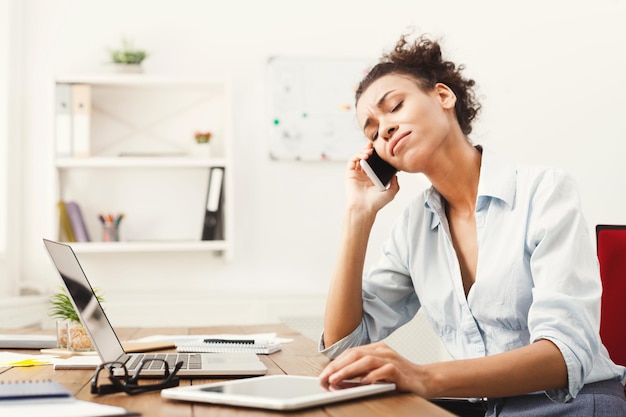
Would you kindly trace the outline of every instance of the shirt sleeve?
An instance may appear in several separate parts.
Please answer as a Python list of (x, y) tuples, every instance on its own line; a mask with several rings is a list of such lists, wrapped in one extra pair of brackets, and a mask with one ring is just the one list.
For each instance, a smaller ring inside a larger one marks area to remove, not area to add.
[(528, 239), (530, 262), (533, 278), (533, 302), (530, 308), (528, 320), (531, 341), (542, 339), (550, 340), (558, 347), (566, 363), (568, 375), (568, 389), (547, 391), (547, 395), (555, 401), (564, 402), (576, 396), (584, 384), (586, 376), (591, 372), (593, 361), (599, 350), (599, 331), (601, 284), (597, 259), (587, 225), (583, 217), (577, 185), (572, 177), (559, 171), (547, 171), (532, 197)]
[(318, 350), (331, 359), (334, 359), (341, 354), (341, 353), (349, 348), (359, 346), (367, 343), (366, 339), (364, 339), (365, 333), (362, 321), (357, 328), (350, 334), (328, 347), (325, 346), (324, 341), (324, 334), (321, 335)]
[(325, 347), (323, 341), (323, 334), (318, 349), (332, 359), (348, 348), (379, 341), (385, 338), (395, 330), (405, 324), (413, 318), (419, 309), (419, 303), (408, 269), (408, 245), (406, 236), (408, 212), (406, 210), (402, 217), (395, 223), (390, 236), (382, 247), (382, 255), (376, 264), (372, 267), (363, 281), (362, 297), (363, 303), (363, 317), (359, 326), (349, 335), (329, 347)]

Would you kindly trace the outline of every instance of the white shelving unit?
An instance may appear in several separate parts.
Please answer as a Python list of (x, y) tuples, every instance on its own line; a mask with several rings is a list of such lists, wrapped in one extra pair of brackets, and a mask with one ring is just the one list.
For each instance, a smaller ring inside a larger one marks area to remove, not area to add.
[[(55, 201), (50, 203), (56, 214), (54, 232), (58, 237), (59, 225), (56, 203), (60, 200), (78, 202), (90, 236), (90, 242), (76, 242), (71, 245), (79, 253), (211, 251), (230, 258), (232, 246), (232, 167), (231, 158), (232, 126), (230, 89), (227, 81), (178, 78), (136, 74), (81, 75), (57, 76), (54, 87), (60, 84), (87, 84), (91, 92), (90, 126), (90, 152), (88, 157), (54, 154)], [(223, 167), (225, 171), (222, 208), (223, 236), (218, 240), (201, 240), (211, 167)], [(125, 213), (120, 228), (120, 242), (103, 242), (98, 214)], [(213, 134), (209, 146), (197, 144), (194, 138), (195, 131), (209, 131)]]

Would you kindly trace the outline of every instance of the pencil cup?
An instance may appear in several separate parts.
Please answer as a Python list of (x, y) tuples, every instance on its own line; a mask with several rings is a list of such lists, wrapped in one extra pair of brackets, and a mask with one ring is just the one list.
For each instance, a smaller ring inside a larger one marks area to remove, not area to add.
[(106, 224), (108, 225), (103, 225), (103, 241), (106, 242), (115, 242), (119, 241), (119, 227), (114, 225), (112, 225)]
[(67, 325), (66, 336), (67, 334), (67, 346), (68, 350), (75, 352), (92, 351), (93, 349), (91, 342), (86, 330), (82, 324), (74, 322), (68, 322)]

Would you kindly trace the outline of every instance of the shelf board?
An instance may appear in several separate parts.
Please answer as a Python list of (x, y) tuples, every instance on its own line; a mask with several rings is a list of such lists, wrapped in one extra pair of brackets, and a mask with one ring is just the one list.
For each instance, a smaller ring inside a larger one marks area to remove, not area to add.
[(222, 240), (216, 241), (148, 241), (126, 242), (75, 242), (67, 243), (72, 247), (76, 253), (113, 253), (166, 252), (216, 251), (225, 251), (229, 249), (228, 243)]
[(148, 167), (179, 167), (184, 168), (220, 166), (227, 166), (225, 158), (175, 157), (91, 157), (89, 158), (58, 158), (56, 161), (57, 168), (97, 168)]
[(205, 87), (216, 86), (220, 87), (224, 85), (224, 80), (216, 79), (194, 78), (149, 74), (97, 73), (92, 74), (65, 74), (57, 76), (55, 80), (56, 83), (79, 83), (95, 85), (130, 86), (139, 86), (153, 87), (158, 86)]

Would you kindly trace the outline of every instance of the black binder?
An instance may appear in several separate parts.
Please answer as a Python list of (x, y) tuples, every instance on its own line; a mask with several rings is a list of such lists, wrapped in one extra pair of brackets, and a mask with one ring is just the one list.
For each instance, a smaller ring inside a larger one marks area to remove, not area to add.
[(212, 167), (210, 170), (205, 214), (202, 235), (202, 240), (220, 240), (224, 238), (223, 216), (223, 212), (222, 208), (224, 199), (223, 195), (224, 181), (224, 167)]

